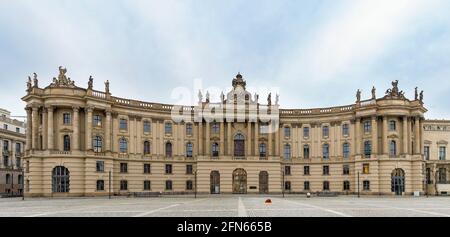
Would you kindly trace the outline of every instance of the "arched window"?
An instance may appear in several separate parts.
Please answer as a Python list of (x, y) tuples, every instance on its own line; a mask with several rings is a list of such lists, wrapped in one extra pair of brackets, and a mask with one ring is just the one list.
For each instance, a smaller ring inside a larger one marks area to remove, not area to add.
[(123, 153), (127, 153), (128, 149), (128, 147), (127, 140), (125, 138), (121, 138), (119, 142), (120, 148), (120, 152)]
[(214, 157), (218, 157), (219, 155), (219, 147), (218, 143), (214, 142), (213, 144), (212, 142), (212, 156)]
[(260, 157), (266, 157), (266, 149), (267, 151), (266, 144), (264, 143), (260, 143), (259, 148)]
[(291, 157), (291, 146), (288, 144), (287, 143), (284, 147), (284, 158), (286, 159), (290, 159)]
[(68, 135), (64, 135), (63, 140), (63, 150), (66, 151), (70, 151), (71, 148), (70, 147), (71, 143), (70, 145), (70, 136)]
[(99, 136), (95, 136), (93, 140), (93, 144), (94, 152), (102, 152), (102, 138)]
[(150, 146), (150, 142), (148, 141), (144, 141), (144, 153), (145, 155), (150, 154), (151, 151)]
[(69, 171), (66, 167), (62, 166), (57, 166), (53, 169), (52, 174), (52, 191), (55, 192), (60, 193), (64, 193), (69, 192), (69, 181), (70, 175)]
[(235, 135), (234, 140), (234, 156), (245, 156), (245, 137), (241, 134), (239, 133)]
[(329, 145), (327, 144), (323, 144), (323, 159), (329, 159)]
[(350, 147), (349, 143), (344, 143), (343, 146), (343, 157), (345, 158), (349, 158), (350, 154)]
[(193, 155), (193, 144), (191, 143), (187, 143), (186, 146), (186, 156), (188, 157), (192, 157)]
[(166, 156), (167, 157), (172, 157), (172, 144), (169, 142), (167, 142), (165, 146)]
[(390, 156), (396, 156), (397, 152), (396, 141), (392, 140), (390, 143)]

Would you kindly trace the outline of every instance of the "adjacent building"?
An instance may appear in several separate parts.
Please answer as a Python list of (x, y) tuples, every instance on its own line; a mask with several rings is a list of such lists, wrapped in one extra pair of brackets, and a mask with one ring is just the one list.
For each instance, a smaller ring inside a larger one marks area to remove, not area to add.
[(246, 91), (246, 82), (239, 73), (232, 81), (233, 89), (226, 94), (222, 93), (220, 101), (212, 102), (208, 93), (204, 97), (200, 92), (198, 104), (194, 106), (184, 106), (145, 102), (112, 96), (109, 87), (109, 81), (105, 82), (105, 91), (93, 91), (93, 78), (89, 79), (87, 88), (78, 87), (66, 74), (66, 69), (60, 67), (59, 76), (47, 87), (39, 88), (37, 76), (28, 82), (27, 95), (22, 98), (27, 104), (26, 108), (28, 121), (27, 126), (25, 168), (25, 187), (27, 196), (95, 196), (108, 195), (109, 191), (116, 195), (146, 192), (158, 192), (170, 194), (201, 193), (207, 194), (230, 193), (292, 193), (323, 192), (397, 195), (412, 194), (416, 192), (432, 194), (447, 192), (448, 163), (446, 156), (450, 127), (450, 121), (425, 121), (424, 114), (423, 93), (416, 92), (414, 99), (407, 99), (395, 80), (383, 96), (377, 97), (373, 87), (371, 98), (362, 100), (359, 90), (354, 104), (325, 108), (303, 109), (281, 109), (278, 103), (278, 94), (273, 101), (271, 95), (264, 101)]
[(23, 175), (22, 171), (24, 151), (25, 151), (24, 145), (26, 140), (25, 137), (25, 122), (10, 118), (10, 112), (4, 109), (0, 109), (0, 154), (1, 158), (0, 169), (0, 195), (21, 195), (23, 191)]

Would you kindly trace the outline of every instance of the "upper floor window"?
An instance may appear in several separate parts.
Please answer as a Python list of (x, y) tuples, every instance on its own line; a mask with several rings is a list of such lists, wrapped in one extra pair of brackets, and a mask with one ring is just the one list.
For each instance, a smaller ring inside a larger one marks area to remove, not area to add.
[(245, 137), (241, 134), (239, 133), (234, 136), (234, 156), (242, 157), (245, 156)]
[(98, 136), (95, 136), (93, 140), (93, 146), (94, 152), (102, 152), (102, 137)]
[(440, 146), (439, 149), (439, 160), (446, 160), (446, 147), (444, 146)]
[(291, 146), (288, 144), (287, 143), (284, 147), (284, 158), (286, 159), (290, 159), (291, 157)]
[(168, 135), (172, 134), (172, 123), (168, 122), (166, 122), (165, 125), (165, 134)]
[(119, 148), (121, 153), (127, 153), (128, 148), (126, 147), (128, 147), (127, 140), (125, 138), (121, 138), (119, 142)]
[(310, 166), (304, 166), (304, 175), (310, 175)]
[(122, 118), (121, 118), (119, 123), (120, 129), (121, 130), (127, 130), (127, 126), (128, 124), (126, 119)]
[(3, 150), (5, 151), (9, 151), (9, 141), (5, 140), (3, 142)]
[(371, 141), (365, 141), (364, 144), (364, 153), (365, 157), (370, 157), (372, 152), (372, 148)]
[(16, 127), (16, 133), (20, 133), (20, 128), (18, 127)]
[(350, 189), (350, 182), (346, 180), (346, 181), (343, 182), (343, 190), (345, 191), (349, 191)]
[(150, 142), (148, 141), (144, 141), (144, 154), (146, 155), (151, 153), (151, 149)]
[(191, 143), (187, 143), (186, 146), (186, 156), (188, 157), (192, 157), (193, 155), (193, 144)]
[(367, 120), (369, 121), (364, 121), (363, 126), (364, 124), (364, 132), (366, 133), (370, 133), (371, 131), (371, 121)]
[(93, 125), (97, 127), (101, 127), (102, 125), (102, 119), (101, 115), (94, 115), (93, 118)]
[(346, 123), (342, 125), (342, 132), (343, 136), (348, 136), (349, 134), (349, 124)]
[(71, 114), (69, 113), (63, 113), (63, 124), (66, 125), (70, 125), (71, 123)]
[(350, 173), (350, 169), (349, 165), (343, 165), (343, 175), (349, 175)]
[(169, 142), (167, 142), (165, 146), (166, 156), (167, 157), (172, 157), (172, 144)]
[(323, 159), (329, 159), (329, 145), (327, 144), (323, 144)]
[(330, 166), (327, 165), (323, 166), (323, 175), (329, 175), (329, 167)]
[(187, 123), (186, 126), (186, 134), (189, 136), (193, 135), (193, 125), (191, 123)]
[(104, 172), (104, 161), (96, 161), (96, 171), (99, 172)]
[(127, 173), (128, 171), (128, 167), (127, 163), (120, 163), (120, 172), (123, 173)]
[(322, 136), (326, 138), (327, 137), (329, 137), (329, 127), (327, 126), (323, 126), (322, 129)]
[(287, 175), (291, 175), (291, 166), (285, 166), (284, 172), (285, 170), (284, 174)]
[(218, 157), (219, 155), (219, 144), (215, 142), (213, 143), (212, 144), (212, 156), (214, 157)]
[(9, 125), (5, 124), (3, 125), (3, 129), (8, 130), (8, 126)]
[(370, 167), (369, 164), (365, 163), (364, 165), (363, 163), (363, 168), (362, 173), (365, 174), (369, 174), (369, 170), (370, 172), (369, 167)]
[(97, 180), (96, 183), (96, 190), (99, 191), (104, 191), (104, 180)]
[(349, 143), (344, 143), (343, 146), (343, 157), (345, 158), (349, 158), (350, 154), (350, 147)]
[(146, 174), (150, 174), (151, 172), (151, 164), (144, 164), (144, 173)]
[(290, 127), (286, 127), (288, 126), (284, 127), (284, 137), (289, 139), (291, 136), (291, 131)]
[(143, 123), (143, 127), (144, 133), (151, 133), (151, 125), (150, 121), (144, 121)]
[(128, 189), (128, 184), (127, 180), (121, 180), (120, 183), (120, 190), (124, 190), (123, 191)]
[(396, 121), (392, 120), (390, 120), (389, 123), (389, 130), (392, 131), (396, 131)]
[(16, 143), (16, 145), (15, 150), (16, 154), (20, 154), (21, 152), (21, 143)]
[(430, 147), (429, 146), (425, 146), (424, 149), (424, 156), (425, 160), (429, 160), (430, 158)]
[(165, 174), (172, 174), (172, 164), (166, 164), (165, 167)]
[(309, 127), (304, 127), (303, 130), (303, 137), (305, 138), (309, 138), (309, 130), (310, 132)]
[(68, 135), (64, 135), (63, 140), (63, 150), (66, 151), (70, 151), (71, 148), (70, 147), (71, 143), (70, 145), (70, 136)]
[(259, 148), (260, 157), (266, 157), (266, 144), (264, 143), (260, 143)]
[(396, 141), (392, 140), (390, 143), (390, 156), (396, 156), (397, 152), (397, 150)]
[(219, 134), (220, 129), (219, 124), (215, 122), (214, 124), (213, 122), (211, 126), (212, 134)]
[(304, 145), (303, 148), (303, 155), (305, 159), (309, 159), (310, 155), (310, 149), (309, 145)]
[(324, 181), (323, 184), (323, 190), (327, 191), (330, 190), (330, 186), (329, 181)]

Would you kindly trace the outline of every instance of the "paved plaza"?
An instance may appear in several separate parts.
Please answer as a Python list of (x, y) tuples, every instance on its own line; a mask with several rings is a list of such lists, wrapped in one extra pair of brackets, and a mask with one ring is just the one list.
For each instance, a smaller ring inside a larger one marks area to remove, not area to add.
[[(135, 198), (115, 197), (111, 199), (105, 198), (69, 198), (65, 199), (33, 198), (28, 198), (24, 201), (20, 198), (8, 198), (0, 199), (0, 216), (37, 217), (159, 217), (286, 217), (321, 217), (325, 216), (336, 217), (357, 217), (380, 216), (395, 217), (399, 216), (408, 217), (450, 217), (450, 197), (380, 197), (376, 196), (370, 197), (365, 196), (360, 198), (352, 196), (326, 197), (315, 197), (307, 198), (303, 196), (273, 196), (221, 195), (219, 196), (200, 196), (196, 198), (188, 196), (180, 196), (149, 198)], [(265, 200), (270, 198), (273, 204), (265, 204)]]

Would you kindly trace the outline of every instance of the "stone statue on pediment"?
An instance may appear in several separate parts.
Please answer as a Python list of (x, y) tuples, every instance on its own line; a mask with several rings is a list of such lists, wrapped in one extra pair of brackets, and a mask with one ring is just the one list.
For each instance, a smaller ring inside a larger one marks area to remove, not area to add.
[(53, 78), (53, 82), (50, 85), (50, 87), (65, 87), (74, 88), (75, 86), (75, 82), (71, 80), (72, 79), (66, 77), (67, 69), (62, 67), (63, 66), (59, 66), (59, 73), (58, 78)]
[(415, 87), (415, 100), (418, 100), (418, 95), (419, 97), (418, 92), (418, 87)]
[(376, 89), (374, 85), (371, 92), (372, 92), (372, 99), (376, 99)]
[(275, 105), (279, 105), (279, 96), (280, 95), (276, 94)]
[(30, 76), (28, 76), (27, 87), (27, 92), (30, 92), (32, 88), (32, 80)]
[(110, 90), (109, 85), (110, 84), (108, 79), (105, 83), (105, 92), (106, 94), (110, 94)]
[(419, 101), (422, 102), (423, 102), (423, 89), (420, 93), (419, 97)]
[(223, 103), (225, 102), (225, 96), (222, 90), (220, 97), (221, 99), (222, 104)]
[(210, 96), (209, 91), (207, 91), (206, 96), (206, 103), (209, 103), (210, 101)]
[(268, 97), (267, 102), (269, 106), (272, 104), (271, 99), (271, 93), (269, 93)]
[(259, 96), (256, 92), (254, 95), (254, 100), (257, 104), (258, 103), (259, 97)]
[(38, 88), (38, 81), (37, 74), (35, 73), (33, 73), (33, 87)]
[(361, 91), (362, 90), (358, 89), (356, 95), (357, 102), (358, 104), (361, 100)]
[(89, 78), (88, 85), (88, 89), (91, 90), (93, 89), (93, 78), (91, 75)]

